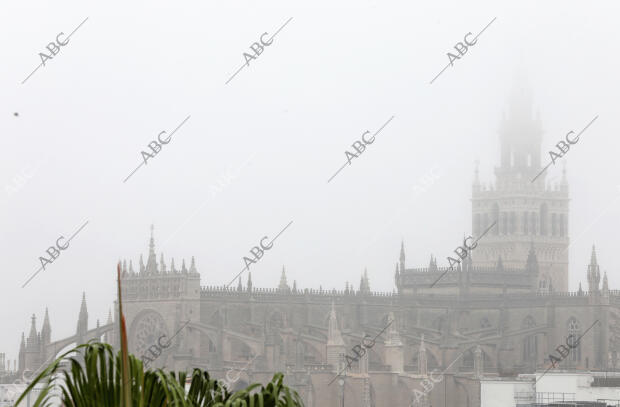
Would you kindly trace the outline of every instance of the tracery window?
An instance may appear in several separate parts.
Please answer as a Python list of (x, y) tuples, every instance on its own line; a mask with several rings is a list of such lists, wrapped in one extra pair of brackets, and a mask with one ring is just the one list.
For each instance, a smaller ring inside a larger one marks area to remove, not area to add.
[(580, 345), (581, 329), (579, 323), (575, 317), (571, 317), (568, 322), (567, 327), (568, 333), (568, 337), (567, 341), (575, 346), (571, 349), (569, 357), (574, 362), (579, 362), (581, 359), (581, 349)]

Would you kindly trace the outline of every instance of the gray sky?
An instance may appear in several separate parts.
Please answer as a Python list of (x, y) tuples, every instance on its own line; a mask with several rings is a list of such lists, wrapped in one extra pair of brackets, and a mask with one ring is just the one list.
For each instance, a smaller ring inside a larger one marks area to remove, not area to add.
[[(164, 249), (166, 262), (194, 256), (204, 285), (225, 284), (245, 266), (241, 258), (265, 235), (272, 237), (292, 220), (292, 224), (251, 271), (255, 287), (276, 287), (283, 264), (298, 287), (344, 288), (346, 280), (358, 286), (361, 272), (367, 266), (372, 290), (391, 291), (401, 238), (405, 240), (408, 266), (426, 266), (432, 252), (441, 266), (465, 233), (471, 233), (471, 185), (475, 160), (480, 159), (481, 180), (491, 182), (493, 167), (499, 163), (497, 130), (518, 70), (526, 72), (544, 128), (544, 150), (550, 148), (570, 130), (580, 131), (596, 114), (600, 116), (566, 156), (570, 190), (570, 289), (584, 282), (592, 243), (596, 244), (602, 270), (607, 270), (611, 289), (619, 286), (616, 233), (619, 229), (620, 161), (616, 158), (618, 127), (618, 19), (619, 3), (611, 1), (416, 2), (402, 1), (235, 2), (234, 7), (203, 1), (78, 2), (60, 0), (51, 4), (41, 1), (4, 2), (1, 7), (0, 122), (3, 143), (0, 154), (1, 305), (0, 351), (16, 359), (21, 331), (29, 332), (29, 316), (35, 312), (39, 329), (45, 308), (49, 306), (53, 340), (75, 333), (82, 291), (86, 291), (91, 328), (98, 317), (103, 323), (115, 297), (115, 265), (119, 258), (133, 259), (136, 267), (140, 253), (147, 254), (150, 223), (154, 223), (157, 253)], [(22, 284), (40, 265), (38, 258), (61, 235), (68, 237), (85, 221), (90, 221), (57, 260), (21, 289)], [(377, 137), (375, 142), (328, 184), (327, 180), (345, 161), (344, 151), (367, 130), (374, 132), (392, 116), (396, 116)], [(496, 16), (496, 20), (466, 54), (429, 86), (430, 81), (448, 62), (447, 52), (469, 32), (476, 34)], [(192, 115), (160, 152), (125, 183), (121, 182), (141, 161), (140, 153), (162, 131), (172, 132), (188, 115)], [(264, 32), (273, 33), (293, 17), (261, 55), (226, 85), (226, 81), (244, 62), (243, 54)], [(41, 61), (38, 55), (62, 31), (66, 35), (88, 16), (88, 20), (59, 52), (22, 85), (23, 81)], [(425, 174), (441, 174), (425, 192), (413, 195)], [(233, 179), (213, 198), (210, 188), (228, 177)], [(548, 169), (548, 179), (560, 176), (562, 164)]]

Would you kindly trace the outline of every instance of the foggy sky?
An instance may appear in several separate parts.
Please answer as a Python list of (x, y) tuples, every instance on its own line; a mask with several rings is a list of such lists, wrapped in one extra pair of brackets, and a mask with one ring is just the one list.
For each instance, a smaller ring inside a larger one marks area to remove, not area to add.
[[(499, 125), (518, 71), (526, 74), (544, 129), (542, 158), (570, 130), (579, 131), (596, 115), (600, 116), (565, 157), (546, 174), (558, 183), (565, 160), (570, 188), (569, 289), (587, 288), (586, 271), (592, 244), (596, 244), (599, 263), (607, 273), (611, 290), (620, 287), (616, 234), (619, 229), (620, 162), (617, 158), (618, 110), (618, 2), (511, 1), (507, 2), (288, 1), (236, 2), (234, 6), (202, 1), (165, 2), (160, 0), (131, 2), (28, 1), (1, 4), (0, 125), (3, 145), (0, 151), (1, 308), (0, 351), (16, 359), (21, 332), (28, 333), (33, 312), (40, 330), (45, 307), (49, 307), (53, 341), (75, 333), (82, 292), (86, 292), (90, 328), (104, 322), (115, 298), (115, 262), (132, 258), (136, 270), (140, 253), (147, 255), (150, 225), (154, 223), (157, 258), (163, 249), (167, 265), (173, 256), (177, 267), (194, 256), (204, 285), (226, 285), (244, 266), (242, 259), (263, 236), (273, 236), (293, 221), (260, 261), (250, 267), (254, 287), (276, 287), (284, 264), (290, 285), (295, 279), (299, 288), (343, 289), (347, 281), (358, 287), (361, 273), (367, 267), (372, 290), (392, 292), (401, 239), (405, 242), (408, 267), (427, 267), (431, 252), (442, 267), (464, 234), (471, 233), (471, 187), (475, 161), (479, 159), (481, 182), (493, 182), (493, 168), (499, 164)], [(54, 262), (22, 289), (22, 285), (39, 266), (39, 256), (62, 235), (66, 238), (87, 220), (88, 224)], [(496, 20), (465, 55), (430, 85), (431, 80), (448, 62), (447, 54), (469, 31), (475, 35), (496, 16)], [(367, 130), (373, 133), (391, 117), (395, 116), (366, 151), (327, 183), (346, 160), (344, 151)], [(140, 154), (161, 131), (170, 132), (191, 115), (160, 153), (123, 183), (142, 158)], [(41, 62), (38, 55), (60, 32), (69, 33), (88, 16), (87, 20), (53, 59), (21, 83)], [(224, 84), (245, 61), (243, 54), (265, 32), (272, 34), (292, 16), (291, 20), (259, 57)], [(427, 173), (441, 174), (425, 192), (414, 195), (414, 189)], [(10, 195), (6, 192), (20, 177), (27, 180)], [(214, 196), (212, 186), (227, 184)]]

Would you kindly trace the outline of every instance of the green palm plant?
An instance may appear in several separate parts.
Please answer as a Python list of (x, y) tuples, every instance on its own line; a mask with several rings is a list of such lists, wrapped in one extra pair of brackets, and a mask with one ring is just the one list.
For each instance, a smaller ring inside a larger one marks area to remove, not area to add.
[[(61, 403), (67, 407), (116, 407), (120, 406), (143, 407), (164, 407), (168, 406), (191, 407), (294, 407), (303, 406), (303, 402), (297, 393), (283, 384), (283, 375), (278, 372), (266, 386), (255, 384), (234, 393), (230, 392), (218, 381), (209, 377), (208, 372), (195, 368), (186, 387), (187, 377), (185, 372), (166, 372), (160, 369), (154, 370), (144, 370), (142, 361), (132, 355), (128, 355), (129, 378), (126, 382), (123, 377), (123, 357), (120, 350), (115, 356), (112, 345), (94, 342), (78, 346), (61, 355), (35, 378), (16, 402), (16, 407), (38, 383), (45, 383), (33, 405), (33, 407), (42, 407), (54, 405), (54, 387), (59, 387)], [(128, 390), (130, 402), (125, 405), (125, 389)]]
[[(161, 369), (145, 370), (142, 361), (129, 353), (122, 305), (119, 263), (118, 272), (119, 320), (121, 341), (121, 348), (116, 355), (112, 346), (104, 343), (92, 342), (80, 345), (62, 354), (43, 370), (29, 385), (16, 402), (17, 407), (34, 388), (38, 384), (43, 384), (33, 407), (45, 407), (57, 404), (57, 396), (64, 407), (303, 407), (303, 403), (298, 393), (283, 384), (283, 374), (277, 373), (267, 385), (253, 384), (245, 389), (232, 393), (221, 383), (211, 378), (207, 372), (197, 368), (193, 371), (187, 388), (187, 372), (167, 372)], [(60, 388), (60, 395), (54, 395), (54, 388)]]

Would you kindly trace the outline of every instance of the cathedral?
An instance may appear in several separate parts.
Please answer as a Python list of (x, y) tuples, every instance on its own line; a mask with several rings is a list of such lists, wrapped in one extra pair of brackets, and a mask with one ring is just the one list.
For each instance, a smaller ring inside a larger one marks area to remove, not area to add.
[[(206, 369), (216, 378), (223, 378), (231, 369), (240, 374), (232, 389), (241, 388), (255, 382), (267, 382), (275, 372), (285, 372), (285, 382), (299, 392), (308, 407), (451, 406), (480, 406), (480, 378), (507, 377), (543, 371), (551, 366), (550, 355), (572, 335), (581, 339), (556, 369), (569, 370), (614, 371), (620, 346), (620, 292), (609, 289), (606, 275), (601, 275), (594, 246), (589, 264), (583, 271), (588, 289), (568, 292), (569, 190), (565, 169), (560, 183), (549, 185), (544, 174), (532, 181), (542, 168), (542, 126), (539, 116), (533, 114), (530, 93), (523, 91), (514, 95), (499, 130), (500, 156), (493, 183), (482, 184), (476, 167), (472, 185), (472, 234), (474, 238), (488, 230), (475, 247), (455, 268), (439, 267), (432, 255), (428, 267), (412, 267), (407, 264), (405, 243), (395, 249), (396, 264), (385, 271), (394, 274), (395, 289), (390, 294), (372, 291), (369, 276), (364, 271), (358, 288), (347, 284), (343, 291), (302, 288), (290, 282), (283, 267), (277, 288), (253, 287), (251, 272), (234, 287), (201, 286), (201, 277), (193, 258), (179, 266), (156, 253), (152, 230), (145, 264), (142, 255), (135, 269), (133, 261), (122, 261), (123, 307), (127, 324), (130, 350), (137, 357), (149, 359), (150, 366), (176, 370)], [(35, 371), (50, 357), (71, 344), (98, 338), (118, 347), (118, 328), (112, 311), (105, 324), (89, 329), (86, 301), (83, 297), (75, 336), (52, 341), (50, 319), (46, 312), (40, 332), (33, 315), (29, 336), (22, 336), (17, 366), (4, 366), (4, 357), (0, 353), (0, 379)], [(167, 349), (155, 346), (164, 336), (172, 341)]]

